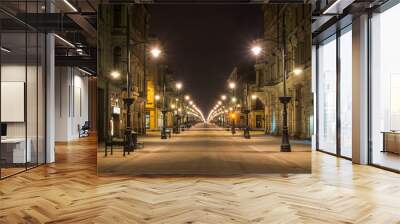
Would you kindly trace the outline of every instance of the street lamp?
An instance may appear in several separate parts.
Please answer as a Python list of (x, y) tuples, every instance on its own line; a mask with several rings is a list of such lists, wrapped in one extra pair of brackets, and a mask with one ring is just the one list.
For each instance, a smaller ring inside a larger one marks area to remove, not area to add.
[(235, 112), (233, 112), (231, 113), (232, 125), (231, 130), (233, 136), (236, 132), (235, 127), (235, 120), (236, 116)]
[(293, 74), (297, 76), (302, 74), (303, 72), (303, 70), (299, 68), (295, 68), (293, 71)]
[(117, 79), (120, 78), (120, 72), (115, 70), (111, 72), (110, 75), (113, 79)]
[(161, 132), (161, 139), (167, 139), (166, 128), (167, 122), (166, 118), (166, 114), (168, 111), (166, 96), (166, 85), (165, 78), (166, 80), (165, 73), (165, 67), (162, 67), (162, 71), (163, 87), (163, 97), (162, 101), (163, 105), (162, 111), (163, 119), (163, 126)]
[(153, 50), (152, 48), (150, 52), (154, 58), (158, 58), (160, 56), (161, 52), (161, 51), (158, 47), (154, 47)]
[[(181, 120), (180, 115), (180, 114), (177, 110), (177, 113), (175, 115), (176, 120), (176, 124), (175, 128), (174, 133), (179, 134), (180, 134), (180, 118)], [(177, 92), (178, 99), (177, 97), (176, 99), (177, 103), (177, 107), (179, 107), (179, 101), (178, 103), (180, 96), (180, 91), (183, 87), (183, 84), (181, 82), (177, 82), (175, 85)]]
[(233, 90), (234, 88), (235, 90), (236, 86), (235, 82), (229, 82), (229, 88)]
[(256, 45), (251, 48), (252, 53), (256, 56), (260, 55), (261, 51), (262, 53), (262, 48), (258, 45)]
[(234, 103), (238, 102), (237, 101), (237, 98), (236, 97), (232, 97), (231, 101)]
[(182, 89), (183, 86), (181, 82), (177, 82), (176, 84), (176, 88), (178, 91)]
[(221, 95), (221, 99), (224, 101), (225, 101), (227, 97), (225, 96), (227, 95)]

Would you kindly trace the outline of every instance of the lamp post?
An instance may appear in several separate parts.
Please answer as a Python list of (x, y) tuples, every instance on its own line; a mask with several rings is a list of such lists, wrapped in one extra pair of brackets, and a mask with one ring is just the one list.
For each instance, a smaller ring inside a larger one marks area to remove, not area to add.
[[(146, 44), (148, 41), (135, 41), (135, 43), (131, 44), (130, 31), (130, 11), (128, 6), (127, 9), (127, 14), (126, 18), (127, 23), (126, 30), (126, 36), (127, 58), (127, 67), (126, 82), (127, 96), (123, 100), (127, 111), (126, 114), (126, 125), (124, 133), (124, 137), (123, 156), (128, 152), (128, 154), (135, 149), (137, 140), (135, 138), (138, 136), (135, 136), (132, 128), (131, 121), (132, 114), (131, 113), (131, 106), (134, 102), (134, 98), (132, 96), (131, 91), (132, 87), (131, 74), (132, 73), (131, 68), (131, 57), (132, 51), (131, 47), (140, 44)], [(161, 52), (161, 50), (157, 48), (152, 48), (151, 53), (154, 58), (158, 58)], [(117, 78), (121, 75), (117, 72), (112, 72), (111, 76), (114, 78)], [(147, 57), (144, 57), (145, 62)], [(146, 92), (146, 89), (142, 90)]]
[(231, 131), (232, 135), (236, 134), (235, 124), (235, 120), (236, 116), (234, 111), (231, 113), (232, 125)]
[[(235, 96), (235, 93), (236, 83), (232, 81), (230, 82), (229, 83), (229, 88), (230, 88), (232, 92), (231, 91), (232, 95), (232, 103), (236, 104), (236, 100), (237, 100)], [(235, 120), (233, 116), (232, 121), (232, 125), (231, 130), (232, 134), (235, 134), (236, 133), (235, 126)]]
[(245, 139), (249, 139), (251, 138), (250, 134), (249, 121), (249, 116), (250, 108), (248, 102), (248, 88), (249, 88), (247, 83), (246, 82), (246, 87), (245, 104), (244, 110), (246, 122), (246, 127), (244, 129), (244, 137)]
[(183, 108), (182, 115), (183, 115), (182, 118), (183, 123), (182, 130), (183, 131), (185, 131), (185, 126), (187, 125), (188, 119), (187, 111), (186, 109), (187, 105), (186, 101), (187, 103), (190, 99), (190, 96), (189, 95), (185, 95), (184, 97), (184, 101), (181, 103), (183, 104), (182, 107)]
[(175, 131), (176, 134), (180, 134), (180, 121), (181, 123), (180, 118), (181, 120), (180, 116), (179, 107), (180, 101), (179, 103), (180, 94), (180, 90), (181, 90), (183, 86), (181, 82), (177, 82), (175, 86), (177, 91), (177, 97), (179, 98), (176, 98), (177, 109), (177, 112), (175, 116), (176, 120), (176, 124)]
[[(289, 152), (291, 151), (291, 147), (289, 139), (288, 127), (287, 110), (287, 106), (291, 99), (291, 97), (287, 96), (286, 81), (287, 77), (286, 64), (286, 47), (285, 40), (286, 36), (285, 29), (282, 29), (282, 42), (281, 44), (279, 40), (271, 39), (264, 39), (264, 40), (273, 42), (277, 43), (278, 47), (280, 45), (280, 51), (282, 60), (282, 64), (283, 92), (283, 96), (279, 97), (280, 102), (283, 104), (283, 108), (282, 117), (283, 115), (282, 124), (282, 129), (281, 152)], [(252, 48), (253, 53), (257, 56), (261, 53), (262, 49), (261, 47), (257, 46), (256, 46)], [(282, 27), (285, 27), (285, 15), (283, 15), (282, 21), (284, 26)]]
[(128, 96), (123, 99), (125, 106), (127, 110), (126, 119), (126, 126), (124, 134), (125, 135), (124, 140), (123, 155), (124, 157), (127, 151), (129, 153), (134, 150), (135, 144), (133, 138), (133, 133), (131, 125), (131, 108), (130, 108), (133, 103), (134, 99), (131, 95), (131, 68), (130, 64), (131, 60), (131, 56), (130, 35), (130, 27), (129, 8), (127, 8), (127, 23), (126, 32), (127, 60), (127, 70), (126, 81), (127, 95)]
[(166, 91), (165, 74), (164, 66), (161, 70), (162, 72), (163, 86), (163, 90), (162, 107), (162, 112), (161, 110), (163, 117), (163, 124), (161, 132), (161, 139), (167, 139), (166, 128), (167, 123), (166, 118), (166, 114), (168, 111), (166, 99)]

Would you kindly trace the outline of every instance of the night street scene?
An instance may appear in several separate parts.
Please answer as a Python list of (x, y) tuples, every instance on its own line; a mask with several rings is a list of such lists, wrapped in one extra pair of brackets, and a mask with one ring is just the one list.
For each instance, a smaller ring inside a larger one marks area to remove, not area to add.
[(98, 39), (98, 137), (99, 143), (97, 160), (99, 175), (208, 175), (217, 176), (271, 173), (311, 173), (311, 140), (313, 113), (311, 82), (311, 7), (303, 4), (291, 5), (152, 5), (104, 4), (99, 6)]

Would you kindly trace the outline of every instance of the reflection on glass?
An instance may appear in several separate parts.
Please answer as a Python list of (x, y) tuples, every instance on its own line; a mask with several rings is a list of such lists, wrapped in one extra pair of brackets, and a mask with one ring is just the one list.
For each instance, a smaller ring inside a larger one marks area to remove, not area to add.
[(324, 43), (319, 46), (318, 51), (318, 114), (319, 118), (318, 127), (318, 146), (320, 150), (326, 151), (332, 153), (336, 153), (336, 42), (335, 37), (332, 37), (331, 40)]
[(400, 21), (400, 5), (396, 5), (390, 9), (380, 14), (376, 14), (372, 19), (372, 78), (371, 82), (372, 88), (372, 96), (371, 103), (372, 113), (371, 117), (372, 123), (372, 162), (378, 165), (398, 170), (400, 170), (400, 110), (399, 106), (400, 84), (400, 70), (398, 56), (398, 52), (400, 52), (400, 45), (398, 41), (400, 38), (400, 30), (393, 28), (398, 26), (398, 21)]
[(340, 98), (340, 118), (341, 136), (340, 140), (341, 144), (340, 151), (341, 149), (341, 155), (350, 158), (352, 157), (352, 34), (351, 30), (341, 35), (340, 40)]
[(25, 170), (26, 162), (31, 162), (31, 141), (26, 141), (25, 99), (26, 81), (26, 39), (26, 33), (1, 33), (1, 41), (2, 47), (8, 48), (10, 52), (2, 51), (1, 64), (1, 119), (2, 127), (1, 152), (2, 170), (1, 169), (2, 178)]

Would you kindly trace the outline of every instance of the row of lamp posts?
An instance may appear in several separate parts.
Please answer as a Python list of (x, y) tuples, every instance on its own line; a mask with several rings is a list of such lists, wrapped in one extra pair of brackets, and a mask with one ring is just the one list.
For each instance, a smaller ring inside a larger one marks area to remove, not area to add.
[[(283, 94), (279, 99), (283, 106), (282, 117), (282, 129), (281, 152), (291, 152), (291, 147), (289, 139), (288, 126), (288, 119), (287, 106), (291, 99), (291, 97), (287, 95), (287, 72), (285, 63), (286, 61), (286, 46), (283, 40), (281, 44), (278, 40), (269, 39), (265, 41), (276, 42), (279, 46), (282, 60), (282, 64)], [(245, 94), (245, 98), (243, 110), (242, 110), (245, 115), (244, 138), (248, 139), (251, 138), (250, 132), (249, 121), (249, 114), (251, 111), (250, 104), (248, 103), (249, 93), (249, 87), (246, 82)], [(235, 126), (235, 122), (236, 116), (234, 112), (236, 108), (236, 100), (235, 91), (236, 85), (232, 80), (229, 84), (229, 89), (231, 90), (233, 107), (230, 107), (231, 117), (232, 124), (231, 129), (232, 134), (236, 134)], [(218, 115), (222, 115), (222, 125), (224, 128), (226, 123), (225, 118), (227, 113), (222, 102), (218, 100), (218, 104), (213, 109), (212, 113), (220, 107)], [(256, 45), (251, 48), (252, 53), (256, 58), (256, 64), (260, 63), (259, 58), (263, 50), (260, 45)], [(297, 75), (302, 73), (302, 69), (296, 69), (292, 72)], [(250, 96), (252, 100), (256, 100), (258, 96), (254, 94)], [(220, 100), (224, 101), (227, 99), (226, 95), (222, 95)]]

